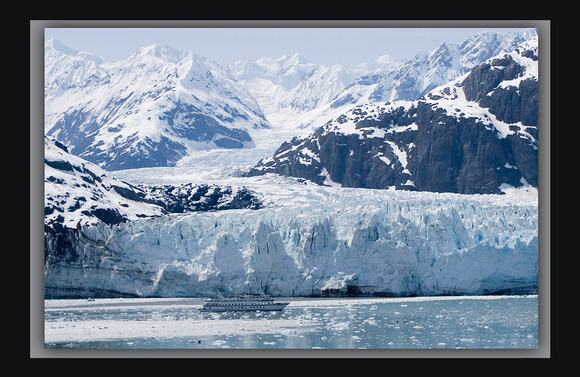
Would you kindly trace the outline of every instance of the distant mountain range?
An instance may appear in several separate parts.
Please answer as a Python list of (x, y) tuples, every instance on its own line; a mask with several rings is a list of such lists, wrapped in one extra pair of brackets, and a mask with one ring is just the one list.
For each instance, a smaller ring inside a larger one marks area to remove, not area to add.
[(460, 45), (445, 43), (430, 52), (421, 53), (407, 61), (396, 60), (384, 55), (372, 62), (346, 69), (338, 65), (328, 67), (310, 62), (298, 54), (277, 59), (263, 58), (253, 62), (238, 62), (226, 68), (207, 58), (161, 45), (148, 46), (140, 49), (127, 59), (112, 64), (90, 53), (76, 51), (55, 40), (47, 41), (45, 47), (45, 134), (64, 144), (72, 153), (94, 163), (107, 170), (113, 170), (173, 165), (180, 159), (198, 150), (214, 148), (253, 148), (257, 136), (266, 132), (284, 131), (283, 135), (300, 135), (311, 131), (358, 105), (371, 101), (414, 100), (436, 87), (456, 78), (491, 56), (512, 50), (515, 46), (537, 34), (533, 28), (520, 33), (501, 34), (486, 32), (470, 37)]
[(394, 59), (387, 55), (383, 55), (374, 61), (346, 69), (339, 65), (328, 67), (310, 62), (299, 54), (274, 60), (270, 58), (263, 58), (253, 62), (238, 62), (229, 67), (234, 77), (251, 92), (272, 124), (276, 126), (315, 128), (322, 125), (331, 118), (338, 116), (353, 107), (368, 102), (402, 100), (414, 100), (464, 74), (480, 63), (498, 54), (511, 51), (524, 41), (538, 35), (534, 28), (518, 33), (501, 34), (490, 32), (484, 32), (471, 36), (458, 45), (447, 41), (431, 51), (418, 53), (415, 57), (407, 61)]

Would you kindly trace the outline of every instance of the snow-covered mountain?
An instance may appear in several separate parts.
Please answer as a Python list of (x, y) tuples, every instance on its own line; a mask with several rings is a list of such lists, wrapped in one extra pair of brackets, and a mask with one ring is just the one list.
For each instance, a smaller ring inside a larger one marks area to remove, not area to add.
[(348, 73), (339, 65), (328, 67), (308, 61), (297, 53), (289, 57), (285, 55), (279, 59), (261, 58), (254, 62), (246, 61), (238, 61), (229, 67), (232, 74), (241, 85), (245, 86), (256, 99), (267, 118), (273, 126), (283, 126), (288, 123), (287, 119), (315, 110), (328, 103), (344, 89), (349, 80)]
[(46, 41), (45, 49), (45, 133), (66, 145), (72, 153), (95, 163), (108, 170), (174, 165), (178, 160), (198, 150), (212, 148), (253, 148), (256, 139), (263, 136), (262, 130), (271, 126), (279, 132), (279, 143), (289, 136), (304, 135), (350, 109), (370, 101), (414, 100), (436, 87), (456, 78), (484, 60), (500, 52), (510, 50), (518, 43), (536, 33), (531, 29), (524, 32), (505, 35), (486, 32), (471, 37), (459, 45), (445, 43), (430, 52), (420, 53), (409, 61), (396, 60), (384, 55), (371, 62), (347, 69), (337, 65), (329, 67), (309, 62), (298, 53), (277, 59), (261, 58), (254, 62), (237, 62), (226, 69), (207, 58), (161, 45), (144, 47), (122, 62), (109, 63), (90, 53), (75, 51), (55, 40)]
[[(327, 117), (343, 109), (343, 104), (353, 102), (353, 96), (362, 101), (367, 100), (370, 92), (367, 86), (386, 72), (396, 69), (402, 62), (391, 58), (387, 55), (379, 57), (376, 61), (359, 65), (347, 70), (338, 64), (328, 67), (310, 62), (298, 53), (289, 57), (285, 55), (279, 59), (261, 58), (254, 62), (246, 61), (239, 61), (228, 67), (237, 81), (249, 90), (256, 99), (267, 118), (274, 127), (303, 129), (309, 127)], [(361, 91), (360, 86), (366, 88)]]
[(255, 130), (270, 127), (255, 100), (246, 89), (238, 84), (228, 71), (209, 59), (162, 45), (155, 45), (142, 48), (125, 60), (115, 63), (104, 63), (102, 59), (87, 53), (74, 51), (54, 39), (45, 44), (45, 134), (54, 137), (69, 148), (71, 152), (109, 170), (154, 166), (169, 166), (194, 150), (213, 148), (244, 148), (253, 146), (252, 134)]
[(284, 55), (281, 59), (262, 58), (254, 62), (240, 61), (229, 67), (234, 77), (252, 93), (272, 125), (284, 128), (307, 128), (311, 130), (323, 125), (328, 119), (335, 117), (356, 106), (369, 102), (401, 100), (414, 100), (426, 94), (431, 90), (461, 76), (483, 61), (501, 53), (509, 52), (524, 41), (538, 35), (536, 29), (528, 29), (521, 32), (502, 34), (491, 32), (482, 32), (468, 38), (459, 45), (447, 41), (431, 51), (418, 53), (415, 57), (407, 61), (394, 59), (387, 55), (383, 55), (374, 61), (346, 69), (339, 65), (328, 67), (310, 62), (297, 53), (290, 58)]
[(264, 159), (249, 172), (249, 176), (270, 173), (305, 178), (320, 184), (336, 184), (348, 187), (379, 188), (395, 187), (425, 191), (466, 193), (502, 193), (502, 188), (526, 185), (538, 186), (537, 140), (538, 134), (538, 46), (536, 37), (525, 42), (511, 52), (498, 55), (475, 67), (467, 74), (428, 93), (424, 99), (413, 101), (378, 102), (360, 105), (336, 118), (306, 137), (300, 137), (284, 143), (272, 157)]
[(503, 34), (485, 31), (469, 37), (459, 45), (449, 42), (445, 42), (430, 52), (419, 53), (412, 59), (404, 63), (395, 71), (384, 76), (377, 84), (369, 98), (372, 101), (415, 100), (435, 88), (445, 84), (470, 71), (473, 67), (494, 56), (511, 51), (526, 40), (537, 36), (537, 31), (533, 29), (528, 29), (518, 33), (514, 32)]

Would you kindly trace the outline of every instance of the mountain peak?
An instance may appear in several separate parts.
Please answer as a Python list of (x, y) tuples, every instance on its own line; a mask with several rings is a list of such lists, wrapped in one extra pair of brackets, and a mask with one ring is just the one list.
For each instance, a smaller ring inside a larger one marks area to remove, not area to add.
[(380, 66), (397, 66), (401, 64), (402, 64), (402, 60), (397, 59), (387, 54), (385, 54), (375, 59), (375, 64), (377, 64)]
[[(298, 137), (281, 145), (271, 158), (264, 159), (248, 172), (248, 176), (272, 173), (310, 180), (321, 185), (337, 185), (378, 189), (393, 187), (398, 189), (469, 194), (501, 194), (505, 187), (537, 186), (537, 55), (534, 50), (535, 40), (531, 40), (509, 54), (496, 55), (486, 62), (480, 63), (466, 76), (457, 76), (460, 71), (457, 46), (452, 43), (443, 44), (431, 53), (428, 61), (420, 62), (412, 73), (426, 72), (422, 80), (410, 81), (413, 86), (395, 88), (404, 94), (413, 94), (435, 85), (439, 88), (416, 100), (373, 102), (358, 105), (313, 131), (309, 136)], [(344, 96), (338, 102), (337, 108), (343, 104), (356, 102)], [(457, 81), (451, 83), (452, 73), (456, 75)], [(465, 141), (469, 129), (469, 142)], [(437, 83), (449, 83), (442, 87)], [(437, 129), (437, 136), (432, 134)]]
[(68, 56), (77, 57), (84, 58), (82, 59), (93, 61), (97, 64), (103, 64), (103, 59), (98, 56), (88, 52), (80, 51), (75, 50), (69, 47), (58, 40), (53, 38), (45, 42), (45, 54), (48, 54), (53, 51), (59, 54), (63, 54)]
[[(287, 54), (282, 55), (280, 58), (274, 60), (276, 62), (282, 62), (288, 59), (288, 58)], [(260, 59), (259, 60), (267, 59), (272, 60), (271, 58), (262, 58)]]
[(289, 58), (285, 59), (285, 61), (280, 61), (283, 62), (283, 68), (287, 69), (293, 67), (300, 65), (313, 64), (305, 58), (298, 52), (294, 54)]
[(73, 49), (65, 45), (61, 42), (58, 40), (53, 38), (45, 42), (45, 50), (54, 50), (62, 53), (68, 55), (78, 55), (79, 51)]
[(142, 57), (143, 56), (152, 56), (160, 59), (167, 62), (172, 63), (177, 63), (188, 55), (188, 53), (181, 50), (176, 49), (170, 46), (161, 44), (155, 44), (140, 48), (135, 54), (134, 56)]

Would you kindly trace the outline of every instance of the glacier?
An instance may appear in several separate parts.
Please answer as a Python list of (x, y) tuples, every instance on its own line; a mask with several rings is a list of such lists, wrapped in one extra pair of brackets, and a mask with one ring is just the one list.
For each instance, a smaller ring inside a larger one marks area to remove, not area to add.
[(97, 224), (70, 229), (73, 248), (77, 254), (66, 263), (54, 262), (45, 266), (45, 287), (48, 297), (124, 296), (155, 297), (189, 297), (214, 296), (220, 291), (230, 295), (262, 292), (274, 296), (313, 296), (359, 287), (387, 296), (486, 294), (538, 288), (538, 213), (536, 189), (516, 190), (507, 195), (475, 195), (322, 187), (303, 180), (268, 175), (254, 179), (253, 190), (264, 195), (265, 206), (257, 210), (236, 210), (168, 215), (154, 218), (143, 218), (115, 225)]

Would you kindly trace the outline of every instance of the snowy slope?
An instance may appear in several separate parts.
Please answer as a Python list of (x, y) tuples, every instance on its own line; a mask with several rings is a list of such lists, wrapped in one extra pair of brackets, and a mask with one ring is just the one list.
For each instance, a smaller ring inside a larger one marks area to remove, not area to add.
[(278, 59), (266, 58), (261, 58), (254, 62), (246, 61), (238, 61), (229, 67), (232, 74), (240, 84), (244, 85), (254, 96), (262, 109), (267, 115), (271, 115), (280, 110), (288, 100), (291, 91), (303, 82), (307, 80), (317, 71), (324, 66), (317, 64), (308, 61), (298, 53), (289, 57), (285, 55)]
[(130, 57), (117, 63), (106, 63), (90, 54), (75, 51), (54, 40), (49, 40), (45, 47), (45, 133), (65, 144), (71, 152), (110, 170), (150, 166), (168, 166), (195, 150), (213, 148), (245, 148), (253, 146), (252, 132), (270, 126), (253, 97), (223, 68), (213, 61), (190, 52), (179, 51), (167, 46), (155, 45), (142, 48)]
[(289, 57), (285, 55), (279, 59), (261, 58), (254, 62), (246, 61), (238, 61), (229, 67), (232, 74), (240, 84), (247, 88), (254, 97), (272, 126), (282, 130), (287, 126), (294, 129), (294, 133), (310, 124), (309, 119), (297, 124), (290, 124), (288, 120), (316, 111), (319, 107), (327, 104), (343, 90), (350, 79), (347, 72), (339, 65), (328, 67), (310, 62), (298, 53)]
[(312, 127), (319, 126), (322, 119), (327, 119), (345, 109), (344, 105), (351, 107), (353, 102), (366, 101), (378, 79), (402, 63), (385, 55), (372, 62), (359, 65), (347, 70), (338, 64), (328, 67), (310, 62), (299, 54), (295, 54), (289, 58), (286, 55), (278, 59), (262, 58), (254, 62), (246, 61), (239, 61), (230, 66), (230, 70), (239, 83), (247, 88), (256, 99), (272, 126), (281, 130), (293, 130), (294, 136), (301, 133), (302, 129), (312, 130)]
[(262, 205), (255, 194), (244, 187), (237, 187), (187, 183), (170, 185), (133, 185), (119, 179), (95, 165), (69, 153), (65, 146), (58, 142), (45, 137), (44, 161), (45, 165), (44, 176), (45, 210), (44, 222), (47, 230), (75, 229), (83, 225), (107, 224), (112, 225), (147, 217), (156, 217), (170, 213), (176, 213), (243, 208), (257, 209)]
[(74, 228), (83, 224), (93, 225), (103, 221), (109, 224), (114, 224), (143, 217), (158, 216), (164, 212), (160, 206), (149, 204), (139, 200), (131, 200), (127, 197), (137, 197), (140, 190), (112, 176), (99, 167), (80, 158), (69, 154), (63, 145), (45, 137), (45, 146), (44, 153), (45, 159), (44, 182), (45, 202), (44, 221), (47, 226), (57, 223), (65, 227)]

